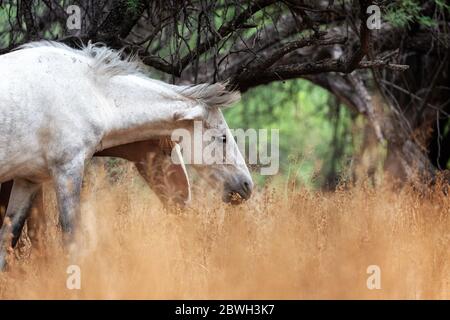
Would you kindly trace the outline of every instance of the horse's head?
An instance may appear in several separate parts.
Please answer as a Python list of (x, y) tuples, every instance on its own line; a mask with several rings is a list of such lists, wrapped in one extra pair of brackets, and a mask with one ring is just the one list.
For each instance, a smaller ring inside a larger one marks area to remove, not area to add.
[(202, 85), (189, 87), (182, 93), (199, 101), (195, 105), (178, 112), (174, 115), (175, 121), (185, 121), (184, 129), (189, 132), (189, 137), (182, 133), (183, 139), (181, 143), (185, 160), (193, 166), (199, 174), (214, 186), (220, 186), (224, 189), (222, 199), (226, 202), (236, 204), (248, 199), (251, 195), (253, 187), (253, 182), (249, 171), (242, 155), (221, 111), (221, 107), (226, 107), (239, 100), (240, 96), (239, 92), (231, 92), (226, 90), (223, 84), (218, 83), (213, 85)]

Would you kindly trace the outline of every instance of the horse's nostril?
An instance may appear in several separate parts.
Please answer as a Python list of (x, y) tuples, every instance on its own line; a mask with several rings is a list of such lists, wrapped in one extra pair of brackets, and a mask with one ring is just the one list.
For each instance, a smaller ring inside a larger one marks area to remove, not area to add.
[(249, 197), (252, 191), (251, 189), (252, 189), (249, 182), (246, 181), (242, 183), (242, 188), (246, 194), (247, 197)]

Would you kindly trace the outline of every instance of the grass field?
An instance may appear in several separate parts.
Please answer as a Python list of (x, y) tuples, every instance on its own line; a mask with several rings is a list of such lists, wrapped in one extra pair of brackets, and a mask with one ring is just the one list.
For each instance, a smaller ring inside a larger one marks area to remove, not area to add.
[[(81, 290), (67, 290), (66, 285), (68, 261), (62, 252), (55, 214), (55, 199), (49, 187), (46, 193), (46, 230), (41, 251), (31, 251), (29, 242), (25, 237), (13, 257), (10, 271), (0, 275), (0, 299), (28, 298), (99, 299), (167, 299), (316, 299), (320, 298), (359, 299), (450, 299), (450, 199), (438, 188), (423, 196), (410, 189), (397, 190), (387, 185), (374, 188), (362, 186), (343, 189), (333, 193), (322, 193), (300, 189), (296, 190), (274, 189), (258, 190), (250, 201), (238, 207), (227, 206), (196, 189), (192, 207), (184, 211), (166, 212), (130, 168), (117, 183), (110, 184), (102, 173), (91, 174), (84, 191), (82, 213), (83, 217), (77, 262), (81, 269)], [(381, 272), (381, 290), (367, 289), (367, 268), (371, 265), (379, 265)]]

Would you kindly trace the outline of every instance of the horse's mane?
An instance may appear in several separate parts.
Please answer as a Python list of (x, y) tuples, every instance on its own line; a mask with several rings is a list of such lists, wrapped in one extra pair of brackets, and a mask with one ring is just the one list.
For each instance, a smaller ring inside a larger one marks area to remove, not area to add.
[(191, 99), (198, 101), (201, 103), (210, 107), (224, 107), (229, 106), (236, 102), (240, 100), (241, 96), (239, 91), (231, 91), (226, 88), (227, 84), (226, 82), (217, 82), (219, 83), (209, 84), (205, 83), (196, 85), (184, 86), (173, 86), (175, 91), (185, 97)]
[[(114, 50), (101, 43), (93, 43), (89, 41), (87, 45), (82, 45), (78, 50), (59, 42), (42, 40), (42, 41), (31, 42), (20, 46), (17, 49), (39, 48), (44, 47), (57, 48), (92, 59), (93, 63), (92, 68), (97, 76), (101, 76), (109, 78), (118, 75), (135, 75), (144, 76), (144, 72), (138, 59), (136, 56), (125, 56), (123, 50)], [(212, 84), (203, 84), (184, 86), (171, 85), (161, 81), (157, 81), (163, 85), (168, 86), (177, 93), (186, 98), (196, 100), (205, 105), (212, 107), (219, 107), (228, 106), (236, 102), (240, 99), (240, 95), (239, 91), (231, 91), (226, 88), (227, 82), (220, 82)]]
[(125, 56), (123, 50), (114, 50), (101, 43), (92, 43), (90, 40), (87, 45), (82, 45), (78, 50), (59, 42), (43, 40), (41, 41), (31, 42), (20, 46), (16, 49), (40, 48), (45, 47), (60, 49), (92, 59), (93, 63), (92, 67), (96, 75), (111, 77), (118, 75), (143, 74), (143, 70), (139, 65), (138, 59), (134, 56)]

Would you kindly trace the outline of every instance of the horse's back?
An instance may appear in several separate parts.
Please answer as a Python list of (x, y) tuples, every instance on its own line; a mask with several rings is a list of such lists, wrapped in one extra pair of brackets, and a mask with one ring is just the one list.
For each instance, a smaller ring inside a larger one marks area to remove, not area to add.
[(16, 50), (0, 56), (0, 64), (5, 64), (4, 67), (8, 68), (21, 67), (28, 68), (31, 73), (37, 67), (43, 66), (46, 67), (50, 67), (49, 72), (57, 72), (59, 68), (68, 69), (67, 66), (75, 65), (77, 67), (71, 69), (83, 71), (80, 67), (88, 69), (89, 59), (88, 57), (81, 54), (76, 51), (71, 51), (66, 49), (50, 46), (40, 46), (38, 47), (33, 47)]
[(70, 51), (53, 47), (38, 47), (19, 50), (0, 56), (0, 69), (2, 73), (0, 80), (0, 181), (13, 178), (22, 171), (23, 175), (29, 175), (35, 172), (39, 175), (43, 174), (42, 170), (49, 153), (57, 157), (71, 145), (73, 150), (86, 140), (95, 141), (93, 126), (98, 125), (100, 118), (92, 104), (96, 103), (93, 92), (93, 85), (89, 76), (89, 62), (87, 58)]
[(0, 56), (0, 70), (2, 70), (2, 76), (0, 79), (1, 100), (5, 96), (10, 97), (14, 94), (21, 93), (30, 98), (34, 95), (41, 96), (44, 94), (54, 94), (55, 89), (63, 89), (70, 92), (70, 87), (75, 86), (82, 80), (87, 80), (86, 76), (89, 72), (89, 62), (87, 58), (70, 51), (66, 52), (62, 49), (50, 47), (38, 47), (18, 50)]

